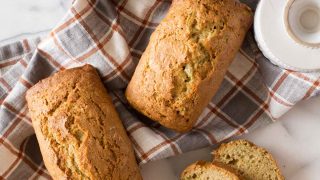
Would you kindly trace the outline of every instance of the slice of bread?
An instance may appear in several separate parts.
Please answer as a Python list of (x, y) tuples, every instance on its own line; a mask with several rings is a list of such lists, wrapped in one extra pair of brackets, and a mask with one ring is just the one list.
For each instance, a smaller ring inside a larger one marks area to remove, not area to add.
[(249, 180), (285, 180), (281, 173), (276, 163), (271, 154), (268, 153), (264, 148), (258, 147), (252, 143), (248, 141), (244, 140), (237, 140), (222, 145), (217, 149), (213, 153), (214, 162), (222, 163), (228, 166), (236, 171), (238, 176), (242, 179)]
[(199, 161), (190, 165), (182, 172), (180, 180), (239, 180), (238, 176), (227, 168), (223, 167), (225, 165), (222, 165), (215, 163), (200, 161)]

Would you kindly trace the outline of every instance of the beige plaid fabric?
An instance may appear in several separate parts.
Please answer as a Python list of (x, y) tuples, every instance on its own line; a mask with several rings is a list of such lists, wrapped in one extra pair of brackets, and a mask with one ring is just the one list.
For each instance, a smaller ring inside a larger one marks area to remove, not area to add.
[[(51, 32), (45, 39), (24, 40), (0, 48), (0, 103), (0, 179), (46, 179), (50, 178), (43, 164), (24, 98), (26, 90), (42, 79), (61, 69), (65, 69), (89, 63), (98, 69), (102, 79), (112, 96), (113, 100), (134, 147), (138, 161), (142, 163), (175, 155), (195, 149), (215, 144), (228, 138), (248, 132), (255, 128), (264, 126), (279, 117), (299, 101), (320, 94), (320, 84), (319, 73), (302, 73), (285, 70), (270, 63), (259, 51), (253, 38), (253, 31), (249, 32), (241, 49), (227, 73), (220, 89), (217, 94), (203, 112), (193, 130), (183, 134), (176, 133), (157, 124), (137, 112), (128, 105), (124, 95), (124, 91), (126, 87), (152, 32), (164, 16), (171, 2), (164, 0), (123, 0), (119, 1), (111, 0), (76, 0), (62, 21)], [(242, 0), (254, 9), (258, 0)]]

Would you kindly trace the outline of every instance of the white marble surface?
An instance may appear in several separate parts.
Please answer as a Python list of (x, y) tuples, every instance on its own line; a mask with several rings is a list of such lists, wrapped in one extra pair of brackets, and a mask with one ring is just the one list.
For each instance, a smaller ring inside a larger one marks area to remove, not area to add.
[[(320, 113), (319, 109), (320, 105), (320, 97), (300, 103), (277, 122), (264, 128), (251, 133), (242, 137), (250, 140), (268, 149), (274, 155), (281, 167), (286, 179), (293, 180), (316, 180), (320, 179)], [(8, 43), (13, 40), (35, 34), (38, 32), (46, 32), (56, 24), (63, 16), (72, 0), (0, 0), (1, 4), (0, 9), (0, 20), (1, 24), (0, 33), (0, 44)], [(144, 179), (149, 180), (173, 180), (177, 179), (183, 168), (194, 161), (202, 159), (205, 160), (211, 160), (210, 153), (212, 148), (207, 148), (188, 153), (175, 157), (145, 164), (141, 168)]]
[[(320, 103), (320, 97), (300, 103), (275, 123), (239, 138), (244, 138), (264, 147), (272, 153), (277, 161), (286, 179), (291, 180), (320, 180), (320, 113), (319, 109)], [(197, 160), (211, 160), (210, 152), (213, 149), (209, 147), (203, 149), (188, 153), (175, 157), (146, 164), (142, 166), (142, 172), (145, 179), (156, 180), (166, 179), (171, 180), (177, 179), (184, 167)]]
[(61, 20), (65, 13), (68, 9), (72, 1), (70, 0), (0, 0), (0, 20), (1, 24), (0, 33), (0, 44), (5, 44), (21, 38), (28, 37), (48, 32), (51, 28)]

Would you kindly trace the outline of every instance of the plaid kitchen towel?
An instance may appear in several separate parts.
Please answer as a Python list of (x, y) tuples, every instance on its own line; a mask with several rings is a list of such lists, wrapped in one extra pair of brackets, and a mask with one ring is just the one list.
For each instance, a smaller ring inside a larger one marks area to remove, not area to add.
[[(227, 73), (220, 89), (202, 114), (193, 130), (183, 134), (176, 133), (161, 126), (138, 113), (128, 105), (124, 97), (124, 91), (144, 49), (148, 43), (149, 36), (164, 16), (171, 3), (165, 0), (123, 0), (119, 1), (111, 0), (76, 0), (61, 23), (52, 30), (49, 36), (44, 39), (25, 40), (0, 48), (0, 96), (1, 100), (0, 119), (0, 179), (23, 179), (50, 178), (43, 164), (26, 105), (25, 92), (38, 81), (61, 69), (65, 69), (89, 63), (98, 69), (102, 79), (112, 96), (113, 100), (134, 147), (138, 161), (142, 163), (171, 156), (217, 143), (233, 136), (248, 132), (257, 127), (262, 127), (278, 118), (299, 101), (317, 95), (320, 91), (320, 84), (319, 73), (302, 73), (282, 69), (272, 64), (260, 53), (254, 40), (252, 29), (248, 34), (242, 48)], [(242, 0), (254, 9), (258, 0)]]

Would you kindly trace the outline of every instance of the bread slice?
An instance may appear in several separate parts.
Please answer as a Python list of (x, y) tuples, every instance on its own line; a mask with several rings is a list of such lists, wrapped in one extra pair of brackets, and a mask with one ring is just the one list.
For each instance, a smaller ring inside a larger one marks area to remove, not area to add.
[(239, 180), (238, 176), (227, 168), (221, 167), (224, 165), (221, 165), (214, 163), (202, 161), (198, 161), (190, 165), (182, 172), (180, 180)]
[(237, 174), (241, 179), (250, 180), (283, 180), (284, 178), (281, 173), (272, 155), (262, 148), (257, 146), (250, 142), (245, 140), (238, 140), (223, 144), (216, 150), (214, 152), (213, 150), (214, 162), (222, 163), (236, 170)]

